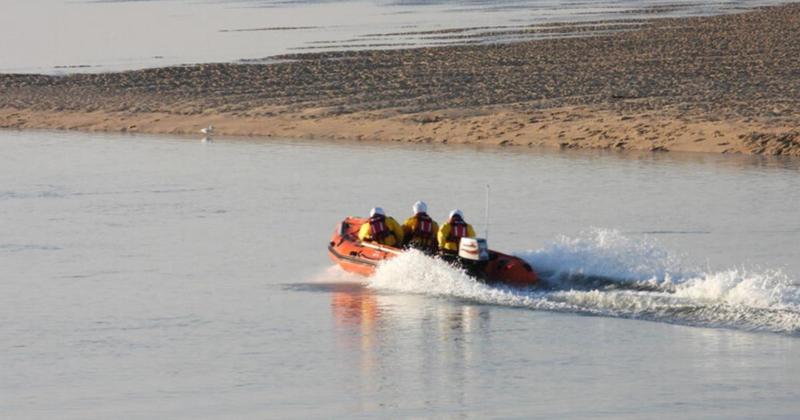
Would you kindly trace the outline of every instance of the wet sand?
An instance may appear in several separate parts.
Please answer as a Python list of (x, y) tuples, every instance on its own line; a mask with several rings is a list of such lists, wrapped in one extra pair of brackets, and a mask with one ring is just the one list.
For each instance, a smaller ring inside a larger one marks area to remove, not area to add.
[(763, 154), (800, 156), (800, 5), (794, 4), (725, 16), (655, 20), (630, 31), (597, 36), (526, 41), (512, 44), (455, 46), (400, 50), (299, 54), (276, 57), (275, 64), (212, 64), (99, 74), (77, 74), (63, 77), (36, 75), (0, 75), (0, 127), (191, 134), (212, 123), (217, 136), (238, 135), (413, 142), (464, 143), (509, 146), (535, 146)]

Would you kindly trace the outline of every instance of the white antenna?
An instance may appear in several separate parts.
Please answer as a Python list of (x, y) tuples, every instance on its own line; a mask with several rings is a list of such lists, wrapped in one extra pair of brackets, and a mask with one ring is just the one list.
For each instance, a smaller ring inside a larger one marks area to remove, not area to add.
[(490, 186), (488, 183), (486, 186), (486, 192), (485, 215), (485, 232), (484, 237), (488, 242), (489, 228), (489, 220), (490, 198)]

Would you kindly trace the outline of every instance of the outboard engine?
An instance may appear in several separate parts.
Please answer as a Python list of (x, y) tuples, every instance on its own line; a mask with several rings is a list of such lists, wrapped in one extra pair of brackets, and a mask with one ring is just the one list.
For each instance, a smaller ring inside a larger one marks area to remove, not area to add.
[(464, 260), (473, 261), (489, 261), (489, 251), (487, 241), (482, 238), (470, 238), (462, 237), (460, 240), (458, 256)]

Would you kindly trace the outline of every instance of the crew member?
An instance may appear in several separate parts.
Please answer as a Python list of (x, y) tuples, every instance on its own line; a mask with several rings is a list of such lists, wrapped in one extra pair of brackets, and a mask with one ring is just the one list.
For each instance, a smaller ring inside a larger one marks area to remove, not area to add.
[(406, 247), (418, 249), (428, 254), (432, 254), (436, 252), (437, 248), (437, 239), (438, 225), (427, 213), (427, 204), (423, 201), (417, 201), (412, 207), (414, 215), (408, 218), (403, 225)]
[(445, 254), (457, 254), (459, 249), (459, 245), (461, 237), (468, 237), (473, 238), (476, 236), (473, 227), (464, 221), (463, 214), (460, 209), (455, 209), (449, 214), (448, 221), (442, 225), (438, 232), (438, 240), (439, 250)]
[(384, 245), (396, 247), (402, 246), (404, 235), (403, 230), (397, 222), (392, 218), (386, 216), (382, 208), (376, 207), (370, 211), (370, 217), (367, 222), (362, 225), (359, 231), (358, 236), (361, 241), (375, 242)]

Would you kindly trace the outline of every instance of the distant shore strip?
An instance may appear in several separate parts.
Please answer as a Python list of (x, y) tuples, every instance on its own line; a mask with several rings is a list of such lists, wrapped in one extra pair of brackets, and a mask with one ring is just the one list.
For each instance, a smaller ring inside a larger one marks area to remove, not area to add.
[(58, 76), (0, 74), (0, 127), (14, 129), (53, 129), (181, 134), (197, 134), (202, 127), (213, 125), (216, 135), (335, 139), (430, 143), (461, 143), (504, 146), (544, 146), (570, 149), (597, 148), (618, 150), (683, 151), (800, 156), (800, 3), (752, 10), (745, 13), (708, 17), (653, 20), (633, 30), (594, 36), (538, 40), (513, 43), (388, 50), (313, 53), (280, 56), (271, 64), (206, 64), (111, 73)]

